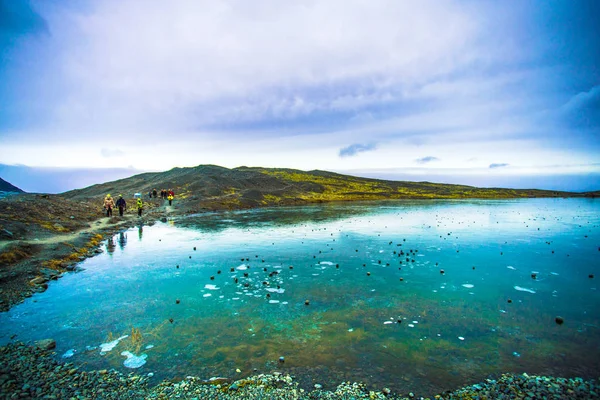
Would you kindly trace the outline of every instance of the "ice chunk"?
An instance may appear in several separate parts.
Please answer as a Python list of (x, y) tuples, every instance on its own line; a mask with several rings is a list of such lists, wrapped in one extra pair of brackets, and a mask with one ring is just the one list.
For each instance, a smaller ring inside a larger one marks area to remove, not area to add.
[(75, 354), (76, 350), (74, 349), (68, 349), (62, 356), (62, 358), (69, 358), (73, 356)]
[(462, 284), (463, 287), (468, 288), (472, 288), (475, 286), (472, 284)]
[(535, 291), (531, 289), (525, 288), (518, 286), (514, 286), (514, 289), (520, 291), (526, 292), (534, 294), (536, 293)]
[(101, 344), (100, 345), (101, 354), (103, 354), (110, 351), (116, 347), (120, 341), (128, 337), (130, 335), (124, 335), (110, 342)]
[(128, 351), (124, 351), (120, 355), (127, 357), (123, 364), (125, 367), (130, 368), (138, 368), (145, 364), (146, 362), (147, 355), (145, 354), (138, 356)]

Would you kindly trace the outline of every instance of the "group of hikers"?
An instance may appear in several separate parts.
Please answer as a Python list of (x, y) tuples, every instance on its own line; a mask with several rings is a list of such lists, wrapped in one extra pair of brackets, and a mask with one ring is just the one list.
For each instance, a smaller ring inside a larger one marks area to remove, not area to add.
[[(169, 201), (169, 205), (172, 205), (172, 202), (174, 198), (174, 191), (171, 189), (162, 189), (160, 192), (160, 196), (161, 198)], [(152, 198), (156, 198), (158, 194), (157, 190), (153, 188), (153, 190), (149, 192), (149, 197)]]
[[(104, 200), (104, 208), (106, 211), (108, 217), (112, 217), (112, 210), (115, 206), (118, 207), (120, 216), (123, 216), (124, 212), (126, 208), (126, 202), (122, 195), (120, 194), (116, 202), (113, 199), (110, 194), (107, 194)], [(137, 202), (138, 216), (142, 217), (143, 203), (141, 198), (137, 198)]]
[[(126, 202), (121, 193), (116, 203), (109, 193), (107, 194), (104, 200), (104, 208), (106, 212), (107, 217), (112, 217), (112, 212), (113, 208), (117, 207), (119, 211), (119, 215), (122, 217), (126, 208)], [(161, 198), (169, 201), (170, 207), (174, 198), (174, 191), (171, 189), (167, 190), (162, 190), (160, 193)], [(143, 207), (144, 205), (142, 201), (141, 196), (136, 195), (136, 203), (138, 212), (138, 216), (142, 216)], [(152, 197), (156, 198), (158, 193), (155, 188), (153, 191), (149, 192), (149, 197), (152, 198)]]

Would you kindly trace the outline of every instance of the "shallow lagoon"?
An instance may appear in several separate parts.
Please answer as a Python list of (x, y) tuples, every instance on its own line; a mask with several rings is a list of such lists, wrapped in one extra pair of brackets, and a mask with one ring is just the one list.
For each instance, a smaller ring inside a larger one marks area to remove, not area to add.
[[(156, 379), (183, 377), (187, 375), (236, 377), (278, 369), (292, 373), (307, 388), (318, 382), (329, 389), (343, 381), (363, 381), (375, 388), (389, 387), (398, 392), (437, 393), (504, 372), (523, 372), (596, 378), (600, 367), (600, 294), (597, 289), (600, 274), (600, 201), (587, 199), (535, 199), (492, 201), (434, 201), (345, 204), (207, 214), (125, 231), (105, 243), (105, 252), (80, 264), (85, 270), (51, 283), (49, 289), (0, 315), (0, 341), (54, 338), (57, 342), (57, 354), (87, 368), (113, 368), (145, 374), (152, 373)], [(564, 319), (562, 326), (554, 322), (557, 315)]]

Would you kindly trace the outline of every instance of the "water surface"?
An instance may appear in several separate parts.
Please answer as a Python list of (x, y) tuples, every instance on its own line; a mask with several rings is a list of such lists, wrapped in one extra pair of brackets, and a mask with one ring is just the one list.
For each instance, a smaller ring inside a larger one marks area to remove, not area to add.
[[(58, 355), (87, 368), (111, 368), (155, 375), (155, 379), (184, 377), (188, 375), (236, 377), (278, 369), (293, 374), (307, 388), (318, 382), (329, 389), (343, 381), (363, 381), (375, 388), (389, 387), (398, 392), (412, 391), (424, 395), (437, 393), (504, 372), (524, 372), (596, 378), (600, 367), (600, 295), (597, 288), (600, 277), (600, 202), (587, 199), (533, 199), (529, 200), (393, 202), (313, 206), (200, 215), (164, 224), (134, 228), (117, 235), (104, 244), (104, 253), (81, 263), (84, 271), (64, 276), (45, 291), (0, 315), (0, 341), (54, 338)], [(555, 322), (557, 315), (565, 320), (561, 326)]]

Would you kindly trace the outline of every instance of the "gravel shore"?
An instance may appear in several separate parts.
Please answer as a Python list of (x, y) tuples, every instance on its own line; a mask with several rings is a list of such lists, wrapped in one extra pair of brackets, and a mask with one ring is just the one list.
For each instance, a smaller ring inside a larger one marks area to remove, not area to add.
[[(113, 370), (84, 371), (72, 363), (63, 363), (53, 358), (53, 340), (46, 340), (33, 345), (12, 343), (0, 348), (0, 399), (25, 399), (29, 398), (52, 399), (199, 399), (392, 399), (420, 399), (417, 387), (414, 393), (393, 394), (384, 388), (381, 392), (369, 391), (365, 384), (345, 382), (339, 385), (335, 391), (316, 390), (308, 391), (301, 389), (291, 376), (278, 373), (258, 375), (234, 381), (223, 379), (204, 380), (194, 377), (188, 377), (177, 382), (165, 381), (150, 387), (147, 377), (133, 373), (126, 375)], [(434, 396), (429, 399), (587, 399), (600, 398), (600, 389), (596, 380), (572, 379), (508, 374), (496, 380), (489, 379), (483, 382)]]

